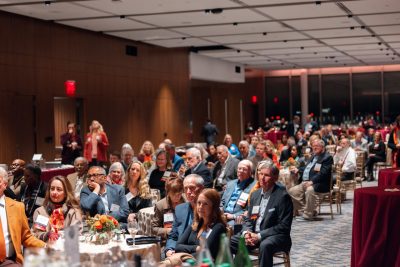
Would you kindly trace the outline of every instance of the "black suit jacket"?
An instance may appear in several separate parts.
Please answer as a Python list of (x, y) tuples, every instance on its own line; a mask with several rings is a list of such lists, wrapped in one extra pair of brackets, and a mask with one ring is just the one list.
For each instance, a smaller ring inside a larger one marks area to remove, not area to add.
[[(320, 193), (324, 193), (329, 192), (330, 188), (331, 174), (332, 170), (333, 160), (332, 156), (327, 152), (325, 151), (319, 155), (319, 157), (316, 163), (317, 164), (321, 164), (321, 167), (319, 171), (315, 171), (315, 166), (310, 170), (309, 177), (310, 179), (313, 183), (314, 191)], [(309, 163), (310, 165), (315, 156), (313, 156), (310, 161)]]
[(185, 176), (189, 175), (190, 174), (197, 174), (201, 176), (204, 180), (204, 186), (207, 188), (212, 188), (213, 183), (212, 182), (211, 173), (210, 171), (204, 163), (205, 162), (201, 162), (193, 172), (191, 169), (189, 169), (185, 172)]
[[(260, 226), (261, 241), (268, 237), (279, 235), (283, 235), (287, 237), (287, 239), (290, 244), (286, 244), (290, 247), (291, 243), (290, 234), (293, 216), (293, 204), (290, 196), (287, 192), (285, 188), (277, 185), (274, 185), (262, 220)], [(254, 206), (259, 206), (261, 202), (261, 197), (262, 190), (261, 188), (251, 193), (250, 203), (248, 207), (248, 214), (245, 219), (245, 223), (243, 227), (243, 231), (248, 231), (255, 232), (255, 228), (257, 219), (251, 219), (251, 214)]]

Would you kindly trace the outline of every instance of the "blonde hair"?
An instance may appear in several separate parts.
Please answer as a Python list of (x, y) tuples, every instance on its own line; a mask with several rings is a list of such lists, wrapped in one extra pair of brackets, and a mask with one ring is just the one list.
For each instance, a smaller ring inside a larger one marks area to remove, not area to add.
[(155, 151), (154, 146), (151, 141), (147, 140), (143, 143), (143, 144), (140, 150), (139, 154), (141, 154), (145, 155), (144, 148), (144, 147), (146, 144), (146, 143), (150, 144), (151, 148), (150, 147), (151, 154), (149, 155), (153, 155)]
[(137, 186), (139, 192), (139, 196), (144, 199), (148, 199), (151, 198), (150, 189), (148, 182), (146, 178), (146, 170), (144, 167), (143, 163), (137, 160), (134, 160), (129, 166), (125, 174), (125, 184), (124, 186), (128, 189), (131, 183), (130, 170), (131, 169), (133, 164), (138, 164), (140, 169), (140, 173), (139, 180)]
[(100, 122), (96, 120), (93, 120), (89, 128), (90, 129), (90, 133), (93, 133), (93, 126), (92, 128), (93, 123), (94, 123), (96, 122), (99, 126), (98, 130), (96, 131), (100, 133), (100, 132), (104, 132), (104, 130), (102, 124), (98, 123)]

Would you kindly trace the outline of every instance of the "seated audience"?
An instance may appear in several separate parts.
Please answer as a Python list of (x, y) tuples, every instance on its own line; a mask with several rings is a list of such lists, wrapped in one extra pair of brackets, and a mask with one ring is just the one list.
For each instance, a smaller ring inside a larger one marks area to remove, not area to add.
[(61, 163), (64, 164), (68, 164), (72, 165), (75, 159), (80, 156), (81, 151), (83, 146), (82, 141), (79, 135), (78, 133), (77, 135), (75, 123), (69, 122), (67, 124), (67, 132), (61, 135), (60, 140), (62, 146), (62, 150), (61, 155), (62, 159)]
[(255, 155), (255, 152), (250, 151), (250, 146), (248, 142), (244, 140), (243, 140), (239, 142), (239, 149), (240, 153), (239, 154), (236, 158), (239, 160), (248, 159)]
[(94, 166), (89, 169), (87, 177), (87, 185), (81, 190), (80, 199), (80, 205), (83, 213), (88, 214), (93, 217), (97, 214), (107, 214), (113, 217), (120, 222), (126, 222), (129, 211), (127, 200), (124, 193), (124, 188), (118, 185), (111, 185), (106, 183), (106, 179), (107, 179), (105, 171), (101, 166)]
[[(153, 167), (150, 171), (149, 180), (149, 184), (150, 188), (159, 190), (161, 195), (161, 199), (165, 197), (165, 181), (169, 178), (172, 171), (172, 165), (170, 160), (169, 155), (165, 150), (159, 149), (155, 152), (155, 160), (156, 160), (154, 168)], [(164, 174), (168, 174), (165, 177)]]
[(110, 184), (115, 184), (123, 186), (125, 183), (124, 176), (125, 178), (125, 173), (123, 165), (119, 162), (115, 162), (110, 166), (109, 171), (107, 178), (107, 182)]
[(280, 167), (279, 160), (278, 162), (278, 157), (275, 151), (275, 147), (271, 140), (266, 140), (266, 149), (265, 154), (266, 158), (267, 158), (271, 159), (278, 168)]
[(33, 217), (33, 225), (31, 231), (36, 237), (46, 242), (49, 240), (53, 241), (58, 239), (58, 230), (62, 230), (67, 227), (73, 225), (78, 225), (80, 232), (82, 229), (82, 217), (78, 201), (74, 198), (72, 188), (66, 179), (62, 176), (55, 176), (49, 181), (49, 185), (46, 191), (46, 197), (42, 206), (35, 210)]
[(290, 234), (293, 215), (293, 204), (290, 197), (284, 188), (276, 184), (279, 176), (279, 168), (274, 165), (270, 160), (260, 165), (257, 173), (261, 188), (257, 190), (251, 195), (243, 227), (242, 232), (236, 235), (231, 238), (231, 250), (233, 254), (237, 254), (240, 235), (244, 236), (246, 245), (249, 250), (259, 248), (259, 265), (262, 267), (269, 266), (273, 266), (273, 254), (280, 251), (289, 252), (291, 247), (291, 239)]
[(256, 154), (248, 160), (252, 161), (253, 165), (253, 166), (257, 166), (259, 162), (263, 160), (266, 156), (265, 155), (266, 147), (267, 145), (265, 141), (259, 141), (256, 147)]
[(251, 161), (247, 160), (243, 160), (239, 162), (237, 170), (237, 177), (239, 178), (228, 182), (227, 187), (222, 196), (221, 203), (221, 207), (227, 220), (228, 224), (233, 225), (237, 217), (243, 214), (246, 209), (250, 191), (256, 183), (252, 176), (253, 170), (253, 165)]
[(79, 200), (80, 198), (80, 193), (82, 189), (86, 184), (88, 167), (88, 161), (83, 157), (77, 157), (74, 162), (74, 166), (75, 172), (67, 176), (67, 180), (68, 180), (72, 188), (75, 198)]
[(367, 172), (367, 177), (368, 181), (372, 181), (374, 180), (373, 171), (373, 167), (376, 162), (385, 162), (386, 160), (386, 146), (382, 140), (382, 138), (380, 132), (376, 132), (374, 135), (374, 142), (369, 145), (369, 152), (368, 157), (366, 162)]
[(138, 160), (134, 160), (128, 168), (125, 177), (125, 189), (126, 199), (128, 202), (129, 210), (129, 214), (128, 221), (136, 220), (136, 214), (140, 209), (152, 206), (151, 194), (150, 193), (150, 188), (146, 178), (146, 171), (142, 163)]
[(134, 151), (131, 145), (127, 143), (124, 143), (121, 149), (121, 164), (123, 165), (124, 171), (126, 171), (128, 167), (133, 161), (137, 157), (134, 157)]
[(28, 164), (24, 170), (24, 178), (25, 183), (22, 184), (20, 193), (17, 197), (17, 200), (23, 202), (25, 206), (25, 213), (28, 219), (28, 222), (31, 227), (32, 224), (32, 217), (35, 210), (39, 207), (43, 205), (45, 195), (47, 186), (45, 182), (41, 181), (41, 170), (39, 167)]
[(199, 150), (196, 148), (191, 148), (186, 151), (186, 155), (187, 165), (188, 169), (185, 171), (184, 176), (186, 176), (190, 174), (195, 174), (199, 175), (203, 178), (204, 182), (204, 187), (209, 188), (211, 188), (213, 184), (210, 171), (205, 164), (201, 159), (201, 155)]
[(277, 145), (277, 149), (278, 153), (281, 153), (283, 150), (288, 148), (288, 136), (285, 134), (283, 134), (278, 144)]
[(331, 175), (333, 162), (333, 159), (331, 155), (325, 151), (324, 142), (319, 139), (315, 139), (312, 143), (313, 156), (305, 168), (302, 177), (302, 183), (290, 188), (288, 192), (291, 196), (293, 201), (295, 212), (303, 211), (303, 216), (295, 219), (301, 221), (308, 220), (313, 220), (316, 215), (316, 210), (317, 204), (316, 202), (318, 193), (324, 193), (329, 192), (330, 188)]
[(172, 169), (174, 172), (178, 172), (180, 168), (184, 163), (184, 161), (180, 156), (176, 154), (175, 145), (174, 145), (171, 143), (165, 143), (165, 149), (168, 154), (172, 164)]
[(362, 151), (366, 153), (368, 152), (368, 144), (367, 140), (363, 138), (363, 133), (359, 131), (357, 131), (354, 140), (351, 140), (351, 147), (356, 151)]
[(25, 210), (24, 204), (11, 199), (7, 197), (5, 197), (4, 192), (8, 184), (8, 173), (0, 166), (0, 207), (1, 223), (0, 225), (3, 242), (0, 247), (0, 266), (10, 266), (8, 267), (22, 266), (24, 261), (22, 249), (32, 247), (44, 247), (47, 245), (42, 241), (33, 236), (30, 230), (24, 208)]
[(205, 189), (200, 194), (197, 199), (193, 222), (183, 233), (179, 238), (175, 250), (177, 252), (184, 252), (189, 253), (195, 256), (200, 249), (200, 238), (204, 238), (210, 251), (212, 258), (211, 260), (215, 261), (219, 250), (220, 240), (221, 234), (226, 233), (226, 223), (223, 217), (223, 215), (219, 207), (220, 205), (220, 195), (215, 189)]
[(183, 195), (183, 180), (179, 178), (170, 178), (166, 183), (166, 197), (157, 202), (154, 208), (155, 213), (152, 222), (152, 229), (155, 234), (165, 240), (172, 229), (172, 225), (174, 220), (176, 206), (180, 204), (185, 202)]
[(259, 137), (255, 135), (254, 135), (250, 137), (250, 145), (249, 147), (252, 154), (255, 155), (256, 153), (256, 149), (257, 145), (260, 141)]
[(17, 197), (19, 195), (21, 188), (21, 186), (24, 182), (23, 176), (24, 176), (25, 161), (24, 161), (20, 159), (15, 159), (12, 163), (10, 167), (10, 170), (8, 174), (9, 176), (9, 187), (14, 193)]
[(237, 167), (239, 160), (233, 157), (229, 152), (228, 148), (224, 145), (217, 146), (217, 153), (218, 161), (215, 166), (213, 170), (212, 175), (214, 183), (214, 188), (218, 190), (218, 191), (222, 191), (228, 182), (237, 178)]
[[(356, 161), (356, 154), (353, 148), (351, 148), (349, 139), (345, 138), (344, 138), (340, 140), (339, 144), (336, 149), (336, 152), (333, 159), (334, 159), (334, 164), (337, 165), (341, 172), (341, 181), (352, 180), (354, 179), (354, 172), (355, 174), (357, 168)], [(336, 184), (337, 177), (333, 180), (333, 184)]]
[(215, 166), (215, 164), (218, 160), (216, 146), (215, 144), (212, 144), (208, 145), (208, 157), (206, 159), (206, 163), (208, 168), (211, 169)]
[(147, 141), (144, 142), (141, 148), (138, 156), (138, 160), (142, 162), (142, 163), (149, 162), (151, 163), (153, 160), (153, 155), (155, 151), (154, 146), (151, 142), (147, 140)]
[(196, 174), (191, 174), (186, 176), (183, 182), (185, 195), (188, 202), (177, 205), (175, 209), (175, 215), (173, 224), (171, 232), (168, 236), (165, 248), (165, 255), (168, 257), (172, 256), (175, 252), (176, 242), (177, 244), (178, 239), (183, 233), (186, 228), (191, 225), (194, 219), (194, 212), (199, 194), (200, 194), (204, 187), (204, 181), (202, 177)]
[(231, 155), (236, 158), (238, 155), (239, 157), (240, 152), (238, 148), (233, 142), (232, 136), (230, 134), (226, 134), (223, 140), (223, 145), (225, 145), (227, 147), (230, 154)]

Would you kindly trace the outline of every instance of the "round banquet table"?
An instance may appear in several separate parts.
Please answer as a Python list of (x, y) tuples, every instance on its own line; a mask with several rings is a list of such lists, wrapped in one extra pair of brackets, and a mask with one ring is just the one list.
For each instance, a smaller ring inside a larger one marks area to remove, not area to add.
[(399, 187), (400, 185), (400, 169), (390, 168), (385, 168), (387, 169), (382, 169), (379, 171), (378, 178), (378, 187), (385, 188), (397, 186)]
[(351, 267), (366, 267), (387, 266), (400, 267), (400, 214), (399, 210), (400, 204), (400, 191), (385, 191), (391, 189), (385, 189), (377, 187), (368, 187), (364, 188), (355, 189), (354, 203), (352, 237), (351, 262)]
[[(161, 253), (160, 245), (156, 243), (131, 246), (127, 245), (125, 240), (121, 242), (117, 242), (113, 240), (106, 244), (102, 245), (98, 245), (88, 242), (79, 242), (79, 250), (81, 262), (89, 259), (92, 257), (97, 258), (101, 258), (110, 251), (113, 247), (120, 246), (122, 252), (123, 252), (126, 259), (133, 259), (134, 255), (140, 255), (143, 257), (145, 257), (151, 253), (152, 253), (155, 261), (159, 262)], [(64, 239), (60, 239), (51, 247), (60, 251), (64, 251)], [(128, 233), (125, 238), (131, 237)]]

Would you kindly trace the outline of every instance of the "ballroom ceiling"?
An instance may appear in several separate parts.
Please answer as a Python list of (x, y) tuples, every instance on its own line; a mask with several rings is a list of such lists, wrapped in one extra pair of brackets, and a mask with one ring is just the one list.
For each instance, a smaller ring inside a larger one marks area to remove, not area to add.
[(400, 0), (354, 0), (332, 1), (285, 0), (74, 0), (37, 1), (33, 0), (0, 0), (0, 10), (36, 18), (57, 23), (169, 48), (182, 47), (189, 47), (194, 51), (211, 57), (244, 64), (249, 68), (266, 69), (311, 68), (318, 67), (400, 64)]

